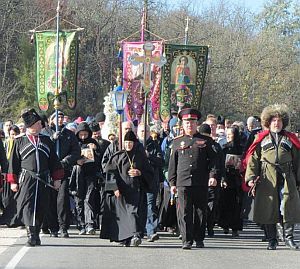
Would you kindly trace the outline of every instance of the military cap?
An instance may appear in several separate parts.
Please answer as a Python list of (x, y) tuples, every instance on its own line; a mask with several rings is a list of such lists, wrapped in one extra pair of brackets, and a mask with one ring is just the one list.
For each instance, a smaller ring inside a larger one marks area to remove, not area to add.
[(178, 116), (180, 120), (199, 120), (201, 118), (201, 114), (200, 111), (197, 110), (192, 108), (184, 108), (186, 109), (182, 109), (179, 113)]

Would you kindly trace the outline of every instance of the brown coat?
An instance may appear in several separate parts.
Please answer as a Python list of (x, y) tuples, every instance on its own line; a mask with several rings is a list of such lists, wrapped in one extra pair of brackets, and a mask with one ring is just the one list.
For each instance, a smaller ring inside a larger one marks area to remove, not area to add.
[[(254, 215), (253, 219), (256, 223), (263, 224), (271, 224), (279, 222), (280, 218), (279, 211), (279, 200), (277, 188), (277, 183), (275, 165), (276, 148), (271, 139), (271, 135), (269, 133), (257, 146), (253, 154), (250, 158), (247, 167), (245, 178), (247, 182), (259, 176), (260, 176), (260, 182), (257, 186), (254, 207)], [(278, 149), (278, 161), (284, 180), (283, 207), (283, 222), (296, 223), (300, 223), (300, 204), (299, 193), (296, 187), (300, 185), (300, 152), (291, 142), (288, 137), (283, 136)]]

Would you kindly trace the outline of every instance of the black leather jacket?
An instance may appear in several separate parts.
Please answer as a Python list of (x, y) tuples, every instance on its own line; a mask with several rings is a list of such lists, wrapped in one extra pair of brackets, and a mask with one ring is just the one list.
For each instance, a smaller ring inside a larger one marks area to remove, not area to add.
[[(80, 159), (81, 151), (77, 138), (73, 132), (63, 126), (62, 126), (58, 137), (59, 145), (59, 161), (60, 159), (62, 165), (65, 170), (71, 170), (73, 165), (76, 164), (77, 160)], [(52, 129), (53, 133), (51, 137), (52, 140), (56, 143), (58, 141), (53, 139), (53, 135), (56, 131)]]

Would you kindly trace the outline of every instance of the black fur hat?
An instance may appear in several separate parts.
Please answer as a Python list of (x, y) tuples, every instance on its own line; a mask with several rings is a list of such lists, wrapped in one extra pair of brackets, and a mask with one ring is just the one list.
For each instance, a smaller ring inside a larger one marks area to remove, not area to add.
[(37, 122), (37, 121), (41, 120), (41, 118), (37, 112), (32, 108), (33, 109), (28, 110), (21, 115), (22, 118), (24, 122), (26, 128), (30, 127), (31, 126)]

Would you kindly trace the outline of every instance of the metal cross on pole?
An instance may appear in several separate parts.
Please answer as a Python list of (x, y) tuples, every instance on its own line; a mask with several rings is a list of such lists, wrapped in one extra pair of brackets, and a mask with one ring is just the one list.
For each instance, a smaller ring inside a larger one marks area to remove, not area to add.
[(144, 122), (144, 148), (146, 145), (146, 130), (148, 111), (147, 100), (148, 94), (150, 91), (152, 85), (151, 84), (151, 68), (152, 64), (154, 64), (160, 67), (162, 67), (166, 62), (167, 61), (165, 57), (161, 55), (152, 55), (152, 51), (154, 50), (154, 45), (150, 42), (145, 42), (143, 47), (144, 51), (144, 56), (141, 56), (135, 53), (129, 57), (129, 61), (134, 65), (138, 65), (142, 63), (143, 65), (143, 89), (145, 96)]
[(188, 43), (188, 37), (189, 25), (189, 21), (192, 20), (188, 17), (185, 19), (186, 21), (185, 33), (185, 37), (184, 44), (187, 45)]

